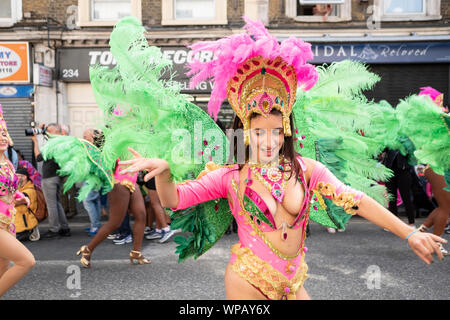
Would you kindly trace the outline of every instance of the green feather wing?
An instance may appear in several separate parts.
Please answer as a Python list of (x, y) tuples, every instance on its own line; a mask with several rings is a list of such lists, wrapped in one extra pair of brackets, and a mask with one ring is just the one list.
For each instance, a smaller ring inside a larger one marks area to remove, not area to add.
[(44, 160), (53, 159), (59, 166), (58, 174), (67, 178), (64, 184), (64, 192), (70, 189), (76, 182), (84, 182), (83, 186), (80, 190), (78, 197), (80, 201), (87, 197), (88, 193), (92, 190), (102, 190), (104, 194), (112, 190), (114, 184), (113, 175), (111, 170), (112, 166), (104, 162), (101, 151), (89, 142), (85, 140), (69, 136), (61, 136), (53, 135), (41, 150)]
[[(364, 133), (368, 132), (374, 136), (379, 132), (384, 132), (385, 128), (380, 124), (378, 128), (371, 127), (372, 121), (382, 114), (373, 111), (378, 105), (364, 97), (362, 92), (371, 88), (380, 80), (378, 76), (368, 71), (366, 65), (353, 61), (344, 61), (334, 63), (329, 66), (319, 67), (319, 79), (315, 87), (306, 92), (299, 92), (293, 110), (294, 120), (296, 128), (295, 147), (297, 152), (306, 157), (312, 158), (324, 164), (338, 179), (356, 189), (366, 193), (384, 206), (387, 202), (385, 187), (378, 185), (378, 181), (385, 181), (392, 175), (391, 171), (377, 162), (374, 158), (384, 147), (384, 143), (387, 139), (376, 139)], [(310, 216), (311, 220), (328, 227), (344, 229), (351, 216), (345, 212), (342, 208), (335, 205), (328, 199), (315, 195), (310, 206)], [(397, 125), (394, 113), (393, 122)], [(394, 131), (398, 126), (393, 126)]]
[[(111, 51), (117, 62), (116, 67), (112, 69), (96, 66), (91, 67), (90, 72), (91, 82), (98, 105), (103, 111), (105, 125), (103, 129), (105, 140), (102, 150), (107, 161), (124, 160), (133, 157), (127, 148), (132, 147), (144, 157), (165, 159), (169, 163), (173, 182), (179, 182), (195, 178), (205, 168), (205, 164), (211, 161), (217, 164), (225, 164), (228, 159), (228, 141), (224, 133), (204, 111), (188, 101), (188, 97), (180, 93), (180, 88), (172, 81), (173, 75), (170, 62), (164, 58), (159, 48), (149, 46), (145, 37), (145, 30), (137, 18), (127, 17), (118, 22), (111, 35), (110, 43)], [(191, 257), (196, 258), (205, 252), (218, 241), (230, 224), (232, 217), (226, 198), (200, 204), (185, 211), (173, 213), (172, 228), (180, 228), (190, 233), (189, 237), (183, 240), (177, 236), (179, 262)], [(163, 80), (163, 76), (168, 77), (170, 80)]]
[(449, 126), (450, 120), (450, 116), (441, 111), (428, 96), (418, 95), (413, 95), (401, 101), (397, 107), (398, 116), (401, 126), (402, 133), (410, 139), (416, 148), (414, 152), (418, 162), (429, 164), (437, 174), (444, 175), (446, 170), (450, 170), (450, 131)]

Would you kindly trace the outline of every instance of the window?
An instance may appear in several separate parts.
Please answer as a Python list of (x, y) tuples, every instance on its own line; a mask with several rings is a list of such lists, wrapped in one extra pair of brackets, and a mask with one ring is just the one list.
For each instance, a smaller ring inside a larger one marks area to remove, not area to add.
[(425, 5), (425, 0), (385, 0), (384, 7), (384, 14), (403, 14), (420, 13), (424, 13)]
[(91, 0), (91, 17), (93, 21), (111, 21), (118, 20), (122, 18), (131, 14), (131, 0), (126, 1), (120, 0)]
[(0, 27), (10, 27), (12, 26), (22, 18), (22, 1), (20, 0), (0, 0)]
[(211, 20), (216, 18), (215, 0), (198, 0), (194, 1), (190, 0), (175, 0), (175, 20), (192, 19), (207, 19)]
[(437, 20), (441, 19), (440, 11), (441, 1), (439, 0), (374, 0), (374, 7), (378, 10), (374, 10), (375, 18), (381, 21), (409, 21), (432, 20)]
[(0, 18), (11, 18), (12, 14), (12, 5), (11, 0), (0, 0)]
[(117, 21), (126, 16), (133, 15), (140, 19), (142, 14), (141, 4), (141, 0), (78, 0), (78, 16), (79, 20), (78, 22), (79, 26), (113, 26)]
[(300, 22), (330, 22), (351, 21), (351, 0), (300, 0), (286, 0), (286, 15)]
[(162, 25), (190, 25), (197, 24), (201, 25), (204, 24), (208, 25), (217, 24), (227, 24), (227, 0), (167, 0), (162, 2)]

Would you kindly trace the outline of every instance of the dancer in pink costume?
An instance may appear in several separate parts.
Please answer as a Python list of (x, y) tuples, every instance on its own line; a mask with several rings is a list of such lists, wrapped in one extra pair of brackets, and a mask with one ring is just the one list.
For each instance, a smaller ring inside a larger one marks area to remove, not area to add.
[[(23, 194), (18, 191), (18, 178), (15, 174), (14, 166), (6, 157), (4, 153), (8, 146), (12, 142), (7, 130), (6, 122), (3, 117), (3, 112), (0, 104), (0, 298), (19, 281), (34, 266), (35, 262), (33, 255), (22, 243), (15, 238), (15, 228), (14, 224), (15, 212), (14, 204), (20, 202), (29, 205), (29, 200)], [(10, 261), (14, 262), (14, 266), (10, 268)]]
[(320, 197), (327, 198), (350, 214), (357, 214), (390, 231), (402, 239), (406, 239), (411, 249), (427, 264), (431, 264), (433, 252), (443, 259), (437, 243), (447, 241), (432, 234), (418, 232), (407, 225), (370, 197), (341, 183), (325, 166), (314, 160), (301, 156), (294, 151), (292, 110), (298, 87), (308, 91), (318, 79), (315, 67), (305, 62), (313, 57), (310, 44), (295, 38), (288, 39), (279, 44), (275, 37), (271, 36), (261, 23), (247, 20), (246, 33), (232, 36), (213, 42), (199, 43), (192, 46), (194, 53), (203, 50), (212, 50), (217, 58), (210, 62), (195, 61), (191, 64), (192, 86), (208, 78), (215, 78), (215, 83), (208, 108), (211, 115), (217, 117), (222, 102), (226, 98), (237, 115), (233, 129), (243, 131), (242, 139), (246, 147), (244, 158), (234, 149), (234, 159), (245, 159), (242, 163), (223, 166), (211, 164), (194, 180), (189, 180), (179, 184), (172, 183), (170, 163), (163, 159), (145, 158), (130, 147), (134, 159), (120, 163), (129, 167), (122, 173), (147, 170), (146, 180), (155, 177), (157, 191), (163, 206), (179, 210), (215, 199), (226, 198), (239, 228), (239, 242), (232, 247), (232, 255), (225, 273), (225, 286), (227, 299), (310, 299), (304, 287), (308, 269), (304, 259), (306, 250), (304, 244), (310, 201)]

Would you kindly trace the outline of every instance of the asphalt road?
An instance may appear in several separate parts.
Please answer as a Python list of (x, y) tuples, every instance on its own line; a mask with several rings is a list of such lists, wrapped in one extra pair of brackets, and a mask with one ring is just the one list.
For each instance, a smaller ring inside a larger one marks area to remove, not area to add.
[[(230, 248), (237, 240), (237, 234), (226, 235), (208, 252), (197, 260), (192, 260), (178, 264), (175, 253), (175, 243), (171, 240), (165, 244), (144, 240), (143, 254), (152, 260), (151, 265), (130, 265), (128, 258), (131, 244), (116, 246), (109, 240), (105, 240), (95, 251), (92, 257), (92, 269), (82, 269), (75, 253), (82, 245), (88, 243), (89, 238), (83, 230), (88, 224), (83, 217), (77, 217), (70, 221), (73, 236), (66, 238), (25, 243), (34, 255), (37, 262), (34, 268), (11, 290), (3, 296), (5, 300), (145, 300), (218, 300), (225, 299), (224, 282), (224, 272), (230, 256)], [(305, 282), (305, 287), (312, 299), (329, 300), (355, 299), (360, 300), (402, 300), (406, 299), (419, 300), (450, 299), (450, 257), (443, 261), (437, 261), (429, 266), (422, 262), (406, 245), (404, 241), (359, 217), (353, 217), (345, 233), (328, 234), (324, 227), (311, 223), (311, 236), (306, 240), (308, 249), (306, 260), (309, 267), (309, 279)], [(47, 228), (44, 223), (41, 227), (41, 232), (45, 232)], [(450, 240), (450, 235), (444, 235), (445, 239)], [(424, 220), (419, 218), (418, 224)]]

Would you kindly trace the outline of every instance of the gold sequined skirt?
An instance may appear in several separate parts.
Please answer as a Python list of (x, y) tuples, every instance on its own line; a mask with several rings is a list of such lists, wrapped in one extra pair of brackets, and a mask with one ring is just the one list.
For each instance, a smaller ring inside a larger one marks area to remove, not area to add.
[(267, 262), (257, 257), (249, 248), (243, 247), (238, 243), (232, 246), (231, 252), (236, 255), (236, 260), (233, 262), (232, 269), (244, 279), (255, 287), (268, 298), (274, 300), (292, 300), (296, 299), (296, 292), (301, 288), (308, 277), (307, 273), (308, 267), (302, 255), (300, 266), (291, 280), (289, 279), (283, 274)]

